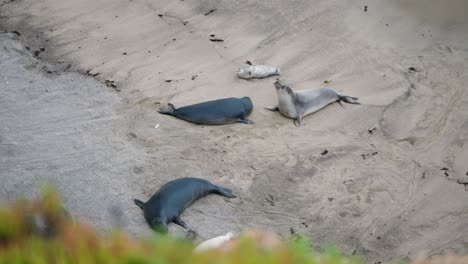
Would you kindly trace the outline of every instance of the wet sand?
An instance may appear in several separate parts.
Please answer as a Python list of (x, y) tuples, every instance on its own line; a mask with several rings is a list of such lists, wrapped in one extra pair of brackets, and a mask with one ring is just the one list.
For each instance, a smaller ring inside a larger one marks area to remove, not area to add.
[[(39, 68), (34, 71), (44, 75), (38, 85), (26, 85), (15, 73), (25, 65), (6, 72), (14, 63), (2, 63), (1, 77), (11, 83), (34, 88), (61, 83), (62, 97), (43, 101), (35, 93), (36, 104), (30, 104), (29, 89), (19, 92), (2, 81), (2, 104), (1, 127), (2, 178), (7, 179), (0, 189), (0, 197), (10, 199), (18, 193), (30, 193), (43, 178), (56, 182), (71, 212), (105, 230), (111, 221), (109, 207), (116, 206), (122, 209), (126, 229), (139, 236), (150, 233), (138, 208), (131, 203), (131, 198), (147, 198), (161, 185), (171, 179), (188, 176), (202, 177), (221, 185), (232, 187), (239, 197), (231, 202), (215, 196), (198, 201), (183, 214), (184, 221), (198, 233), (198, 241), (245, 227), (255, 227), (276, 231), (286, 239), (294, 233), (305, 233), (318, 248), (332, 241), (349, 254), (363, 255), (370, 263), (414, 256), (422, 252), (433, 255), (448, 249), (467, 254), (468, 235), (467, 214), (468, 150), (467, 144), (468, 128), (468, 48), (468, 21), (459, 10), (466, 10), (463, 1), (453, 0), (442, 6), (435, 1), (387, 2), (297, 1), (290, 3), (279, 1), (242, 1), (235, 4), (228, 1), (92, 1), (24, 0), (0, 3), (0, 25), (4, 31), (17, 31), (25, 53), (31, 53), (32, 60), (49, 61), (60, 77), (51, 76)], [(303, 119), (303, 126), (296, 128), (291, 120), (262, 108), (275, 104), (274, 78), (248, 81), (235, 78), (236, 69), (246, 60), (281, 68), (281, 79), (295, 89), (331, 87), (345, 94), (359, 97), (363, 105), (343, 108), (336, 104)], [(229, 96), (251, 96), (255, 107), (251, 118), (256, 125), (198, 126), (157, 113), (157, 102), (172, 102), (178, 106)], [(99, 111), (111, 121), (95, 122), (93, 116)], [(73, 127), (72, 137), (56, 138)], [(225, 42), (210, 42), (210, 34), (214, 34)], [(173, 232), (181, 232), (177, 226), (171, 226)], [(68, 154), (76, 159), (61, 159)]]

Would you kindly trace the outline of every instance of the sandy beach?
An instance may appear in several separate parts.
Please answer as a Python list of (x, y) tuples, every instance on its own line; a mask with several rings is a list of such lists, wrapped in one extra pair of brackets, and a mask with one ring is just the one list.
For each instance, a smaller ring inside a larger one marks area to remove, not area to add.
[[(18, 195), (37, 195), (39, 185), (46, 180), (56, 185), (71, 213), (106, 232), (116, 224), (136, 236), (149, 236), (152, 232), (132, 198), (147, 200), (165, 181), (188, 176), (201, 177), (234, 190), (239, 198), (228, 200), (215, 196), (205, 197), (187, 209), (181, 217), (197, 233), (196, 242), (248, 227), (272, 230), (286, 239), (297, 233), (307, 235), (317, 249), (332, 242), (348, 254), (361, 255), (370, 263), (412, 258), (420, 254), (436, 255), (448, 250), (468, 254), (468, 31), (467, 2), (462, 0), (426, 1), (244, 1), (54, 0), (0, 0), (0, 31), (9, 33), (0, 37), (0, 200), (12, 200)], [(246, 60), (280, 68), (282, 81), (296, 90), (329, 87), (347, 95), (359, 97), (361, 105), (333, 105), (302, 119), (302, 126), (297, 129), (292, 120), (263, 108), (278, 103), (272, 79), (246, 80), (236, 77), (237, 68)], [(252, 125), (199, 126), (157, 113), (159, 104), (169, 102), (181, 106), (230, 96), (237, 97), (249, 96), (253, 102)], [(181, 227), (170, 225), (171, 233), (183, 234)], [(223, 42), (209, 41), (212, 33)]]

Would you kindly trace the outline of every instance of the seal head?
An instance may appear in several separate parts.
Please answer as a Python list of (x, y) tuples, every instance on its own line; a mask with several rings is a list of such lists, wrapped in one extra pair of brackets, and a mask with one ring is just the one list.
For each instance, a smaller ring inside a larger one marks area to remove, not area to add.
[(159, 233), (166, 234), (168, 233), (168, 229), (167, 220), (161, 217), (155, 217), (151, 222), (150, 227), (151, 225), (152, 229)]

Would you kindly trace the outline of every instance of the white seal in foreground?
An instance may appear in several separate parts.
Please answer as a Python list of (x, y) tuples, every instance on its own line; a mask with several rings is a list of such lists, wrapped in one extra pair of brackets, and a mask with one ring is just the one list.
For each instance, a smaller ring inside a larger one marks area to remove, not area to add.
[(222, 236), (215, 237), (207, 240), (199, 244), (194, 250), (195, 252), (199, 252), (207, 250), (216, 248), (220, 246), (225, 242), (230, 240), (234, 237), (234, 233), (232, 232), (228, 232), (226, 235)]
[(250, 61), (247, 61), (240, 67), (237, 73), (237, 75), (241, 78), (245, 79), (260, 78), (264, 78), (275, 75), (279, 75), (281, 71), (277, 68), (271, 66), (263, 65), (252, 65)]

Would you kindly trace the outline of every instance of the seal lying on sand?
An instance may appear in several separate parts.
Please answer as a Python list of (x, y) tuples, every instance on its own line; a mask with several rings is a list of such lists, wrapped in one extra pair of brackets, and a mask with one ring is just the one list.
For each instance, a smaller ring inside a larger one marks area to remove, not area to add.
[(180, 219), (180, 214), (191, 204), (198, 199), (212, 193), (221, 195), (230, 198), (235, 198), (235, 196), (230, 189), (225, 188), (214, 185), (207, 180), (196, 178), (181, 178), (169, 182), (164, 185), (145, 203), (137, 199), (134, 199), (134, 203), (142, 209), (147, 222), (156, 232), (167, 233), (168, 229), (168, 223), (174, 222), (176, 224), (188, 229), (188, 225)]
[(264, 78), (275, 75), (279, 75), (281, 71), (277, 68), (271, 66), (263, 65), (254, 65), (249, 61), (247, 61), (240, 67), (237, 73), (238, 77), (245, 79), (260, 78)]
[(285, 116), (294, 119), (295, 126), (300, 126), (302, 117), (313, 113), (323, 108), (329, 104), (335, 102), (341, 103), (341, 101), (352, 104), (361, 104), (357, 102), (358, 98), (338, 94), (337, 92), (329, 88), (309, 89), (294, 92), (290, 87), (282, 84), (278, 80), (274, 83), (278, 96), (278, 105), (275, 107), (264, 108), (271, 111), (280, 111), (281, 114)]
[(218, 247), (227, 241), (231, 240), (234, 236), (234, 233), (232, 232), (228, 232), (226, 235), (215, 237), (207, 240), (199, 244), (194, 250), (195, 252), (199, 252), (216, 248)]
[(252, 100), (248, 97), (244, 97), (242, 98), (228, 98), (204, 102), (179, 108), (176, 109), (174, 105), (170, 103), (161, 107), (158, 112), (162, 114), (171, 115), (180, 119), (197, 124), (204, 125), (219, 125), (240, 122), (248, 124), (253, 124), (253, 121), (246, 118), (251, 114), (253, 107)]

